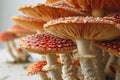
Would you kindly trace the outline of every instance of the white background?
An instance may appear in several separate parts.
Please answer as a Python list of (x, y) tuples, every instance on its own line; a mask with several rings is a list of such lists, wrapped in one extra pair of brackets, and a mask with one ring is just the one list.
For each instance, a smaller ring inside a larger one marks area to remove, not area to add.
[[(44, 0), (0, 0), (0, 32), (4, 31), (13, 25), (13, 23), (10, 18), (12, 16), (22, 14), (22, 13), (17, 10), (18, 7), (22, 5), (29, 4), (33, 4), (42, 3), (46, 1)], [(1, 48), (3, 44), (0, 43), (0, 48)]]

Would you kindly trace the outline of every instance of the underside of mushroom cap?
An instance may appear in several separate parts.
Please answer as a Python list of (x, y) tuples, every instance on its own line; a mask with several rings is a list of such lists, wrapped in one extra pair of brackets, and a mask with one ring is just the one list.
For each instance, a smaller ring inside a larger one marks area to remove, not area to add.
[(102, 49), (108, 52), (109, 53), (111, 53), (115, 55), (120, 57), (120, 40), (113, 40), (111, 41), (95, 41), (97, 42), (93, 43)]
[(85, 10), (87, 9), (99, 7), (100, 8), (104, 8), (102, 9), (106, 8), (108, 9), (119, 10), (120, 8), (120, 4), (119, 0), (75, 0), (77, 1), (71, 0), (65, 0), (68, 4), (72, 6), (77, 8), (81, 8)]
[(14, 34), (9, 32), (1, 32), (0, 35), (0, 42), (6, 42), (12, 40), (16, 38), (17, 38), (19, 37)]
[(115, 22), (111, 20), (107, 20), (103, 18), (95, 17), (97, 18), (91, 17), (64, 17), (66, 18), (61, 18), (54, 20), (53, 20), (49, 22), (44, 25), (45, 29), (47, 32), (52, 34), (63, 38), (74, 39), (82, 39), (97, 40), (103, 41), (104, 40), (110, 40), (115, 39), (120, 37), (120, 30), (115, 26), (117, 25), (116, 22)]
[(46, 22), (39, 19), (29, 17), (25, 16), (13, 16), (12, 19), (15, 23), (25, 28), (30, 29), (36, 31), (40, 31), (40, 32), (44, 31), (43, 26)]
[(40, 61), (35, 63), (34, 63), (28, 66), (27, 71), (27, 75), (33, 75), (37, 74), (41, 72), (47, 72), (43, 70), (43, 67), (48, 63), (45, 61)]
[(15, 34), (19, 36), (22, 36), (30, 34), (35, 34), (36, 32), (30, 29), (23, 28), (23, 27), (16, 24), (14, 25), (9, 29), (8, 28), (8, 32), (14, 33)]
[(28, 36), (24, 38), (20, 41), (20, 46), (23, 48), (27, 49), (29, 51), (40, 54), (55, 53), (62, 53), (71, 51), (75, 49), (76, 49), (76, 45), (72, 40), (59, 38), (59, 37), (48, 34), (36, 34), (34, 35)]
[[(62, 17), (71, 16), (85, 16), (85, 14), (81, 12), (80, 11), (75, 9), (71, 7), (65, 7), (67, 6), (64, 7), (51, 5), (43, 4), (39, 4), (35, 5), (31, 5), (31, 7), (24, 6), (19, 8), (19, 10), (29, 16), (39, 19), (46, 21), (50, 21), (50, 20)], [(38, 15), (34, 15), (31, 13), (34, 13)]]

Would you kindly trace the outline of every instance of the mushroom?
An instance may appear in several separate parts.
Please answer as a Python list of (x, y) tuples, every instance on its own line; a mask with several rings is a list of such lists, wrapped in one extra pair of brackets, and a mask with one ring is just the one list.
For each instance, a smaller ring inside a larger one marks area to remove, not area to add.
[(39, 74), (40, 80), (49, 80), (49, 79), (46, 73), (48, 71), (43, 70), (43, 67), (48, 63), (45, 61), (39, 61), (37, 62), (32, 64), (28, 66), (27, 71), (27, 75), (32, 75)]
[(29, 17), (25, 16), (13, 16), (12, 19), (15, 23), (25, 28), (33, 30), (39, 32), (39, 33), (44, 31), (43, 26), (43, 24), (46, 22), (39, 19)]
[[(108, 61), (107, 66), (106, 65), (105, 72), (108, 75), (108, 77), (114, 76), (113, 73), (110, 71), (110, 68), (109, 68), (111, 64), (113, 64), (117, 62), (117, 57), (116, 56), (120, 56), (119, 52), (120, 53), (119, 47), (120, 48), (120, 40), (113, 40), (113, 41), (102, 41), (102, 42), (100, 41), (95, 42), (95, 45), (106, 51), (106, 52), (108, 52), (108, 53), (112, 53), (110, 54), (110, 58), (109, 61)], [(111, 54), (112, 54), (112, 55)], [(115, 55), (115, 56), (114, 56)]]
[(14, 24), (9, 30), (8, 28), (8, 32), (14, 33), (15, 34), (19, 36), (24, 36), (30, 34), (35, 34), (36, 32), (32, 30), (24, 28), (23, 27), (16, 24)]
[(62, 17), (71, 16), (84, 16), (86, 15), (82, 12), (80, 11), (82, 10), (76, 9), (75, 9), (66, 4), (62, 1), (62, 3), (60, 0), (59, 4), (58, 6), (58, 2), (50, 5), (44, 4), (40, 4), (28, 6), (26, 5), (27, 6), (23, 6), (19, 7), (19, 9), (20, 11), (28, 16), (32, 17), (46, 21), (50, 21), (50, 20)]
[(58, 1), (61, 1), (59, 0), (46, 0), (45, 4), (50, 4), (54, 3)]
[(0, 35), (0, 42), (5, 42), (6, 44), (7, 49), (10, 54), (13, 58), (14, 59), (16, 60), (16, 56), (13, 54), (12, 49), (10, 45), (12, 40), (17, 38), (19, 37), (14, 34), (9, 32), (1, 32)]
[[(29, 51), (30, 51), (40, 54), (46, 54), (46, 57), (47, 65), (45, 69), (49, 68), (48, 69), (51, 77), (51, 80), (62, 80), (60, 70), (57, 69), (60, 68), (60, 67), (57, 62), (56, 54), (53, 53), (65, 53), (63, 54), (65, 55), (61, 54), (62, 61), (63, 60), (64, 57), (66, 59), (63, 61), (61, 62), (63, 62), (63, 68), (62, 68), (63, 70), (62, 71), (64, 75), (63, 76), (65, 80), (73, 80), (77, 78), (73, 67), (71, 64), (70, 66), (71, 62), (69, 55), (69, 51), (70, 53), (74, 48), (75, 50), (76, 46), (74, 42), (68, 39), (63, 39), (56, 36), (55, 36), (48, 34), (38, 34), (30, 36), (29, 36), (21, 40), (23, 41), (20, 42), (20, 46), (28, 50)], [(68, 62), (66, 64), (65, 60), (66, 61)], [(69, 78), (70, 76), (71, 78), (71, 79)]]
[[(120, 37), (120, 31), (117, 27), (116, 29), (116, 22), (109, 20), (107, 20), (103, 18), (95, 17), (97, 18), (89, 17), (68, 17), (64, 18), (61, 18), (54, 20), (51, 21), (46, 23), (44, 26), (44, 27), (46, 31), (47, 32), (57, 36), (65, 38), (72, 39), (76, 42), (79, 54), (81, 58), (80, 61), (83, 74), (84, 74), (85, 80), (94, 79), (95, 77), (95, 80), (97, 79), (95, 75), (96, 75), (93, 63), (92, 59), (93, 60), (95, 58), (95, 54), (91, 54), (91, 52), (89, 46), (90, 41), (97, 40), (101, 41), (106, 40), (110, 40), (115, 39)], [(103, 29), (104, 27), (104, 31)]]
[(75, 0), (77, 1), (71, 0), (63, 0), (65, 1), (70, 5), (74, 7), (79, 8), (85, 10), (91, 10), (91, 14), (94, 16), (104, 16), (104, 15), (105, 10), (106, 12), (110, 10), (113, 11), (114, 10), (118, 10), (119, 12), (120, 8), (120, 5), (119, 0), (113, 0), (115, 1), (111, 0)]

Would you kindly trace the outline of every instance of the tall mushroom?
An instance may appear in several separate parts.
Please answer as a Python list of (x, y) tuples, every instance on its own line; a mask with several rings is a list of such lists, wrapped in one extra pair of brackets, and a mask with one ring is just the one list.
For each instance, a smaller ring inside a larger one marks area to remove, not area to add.
[(43, 67), (47, 64), (46, 61), (40, 61), (35, 63), (34, 63), (28, 66), (27, 71), (27, 75), (32, 75), (39, 74), (40, 76), (40, 80), (49, 80), (48, 75), (47, 77), (46, 71), (43, 70)]
[(6, 46), (8, 51), (13, 58), (15, 60), (16, 60), (16, 56), (13, 54), (12, 49), (10, 45), (11, 42), (9, 41), (13, 41), (11, 40), (15, 39), (19, 37), (14, 34), (9, 32), (1, 32), (0, 35), (0, 42), (6, 42)]
[[(83, 16), (87, 15), (80, 11), (82, 10), (79, 9), (75, 9), (72, 7), (71, 7), (62, 1), (63, 2), (60, 1), (58, 5), (58, 2), (50, 5), (46, 4), (40, 4), (28, 6), (23, 6), (19, 7), (19, 9), (20, 11), (28, 16), (32, 17), (46, 21), (50, 21), (50, 20), (62, 17), (73, 16)], [(33, 14), (34, 13), (36, 14)]]
[[(74, 42), (68, 39), (63, 39), (56, 36), (55, 36), (48, 34), (37, 34), (35, 35), (29, 36), (21, 40), (23, 41), (20, 42), (20, 46), (27, 49), (27, 50), (40, 54), (46, 54), (46, 58), (47, 64), (46, 69), (48, 68), (51, 78), (51, 80), (62, 80), (60, 70), (57, 69), (61, 67), (58, 65), (55, 53), (62, 53), (66, 54), (72, 51), (72, 50), (76, 48), (76, 46)], [(73, 80), (77, 78), (78, 77), (74, 77), (76, 76), (75, 73), (74, 69), (72, 65), (68, 66), (70, 63), (71, 65), (70, 58), (69, 56), (64, 59), (67, 60), (68, 64), (66, 65), (64, 63), (62, 64), (65, 65), (63, 68), (63, 71), (62, 71), (64, 75), (64, 79), (66, 80), (70, 79), (68, 80)], [(65, 61), (61, 61), (63, 62), (67, 63)], [(65, 74), (66, 72), (68, 74)], [(71, 79), (69, 78), (70, 76), (71, 78)], [(66, 56), (68, 55), (64, 55)], [(68, 61), (69, 59), (70, 61)]]
[[(75, 40), (75, 42), (76, 42), (79, 54), (82, 59), (80, 59), (80, 60), (82, 71), (84, 75), (85, 80), (93, 79), (97, 80), (96, 76), (94, 75), (96, 75), (94, 67), (92, 60), (93, 58), (94, 60), (95, 55), (91, 53), (89, 46), (90, 41), (95, 40), (111, 40), (117, 38), (119, 38), (120, 36), (120, 31), (117, 27), (116, 29), (116, 24), (115, 22), (110, 20), (105, 20), (107, 19), (96, 17), (98, 18), (88, 17), (67, 17), (65, 18), (61, 18), (54, 20), (51, 21), (45, 24), (44, 26), (47, 32), (58, 36), (60, 37), (67, 38)], [(104, 27), (104, 31), (103, 29)]]

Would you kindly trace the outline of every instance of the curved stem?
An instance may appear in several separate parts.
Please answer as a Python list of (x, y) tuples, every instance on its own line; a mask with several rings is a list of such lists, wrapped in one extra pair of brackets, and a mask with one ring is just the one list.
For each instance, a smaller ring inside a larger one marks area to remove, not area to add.
[(12, 49), (9, 42), (6, 42), (6, 46), (7, 50), (14, 59), (16, 59), (16, 56), (13, 54)]
[(76, 70), (75, 66), (72, 65), (71, 55), (72, 56), (70, 53), (63, 53), (65, 54), (60, 54), (60, 57), (62, 65), (62, 76), (64, 80), (78, 80), (76, 73), (77, 73), (77, 68)]
[(39, 74), (40, 80), (49, 80), (49, 79), (46, 73), (44, 72), (40, 72)]

